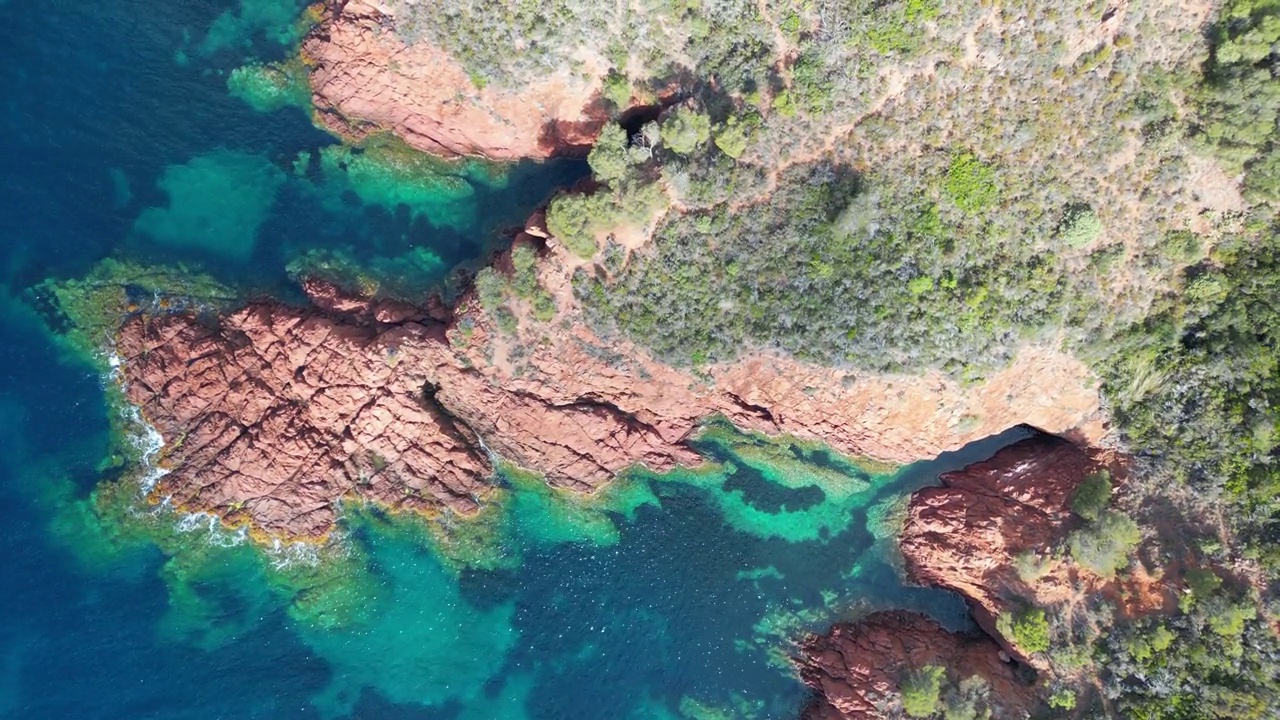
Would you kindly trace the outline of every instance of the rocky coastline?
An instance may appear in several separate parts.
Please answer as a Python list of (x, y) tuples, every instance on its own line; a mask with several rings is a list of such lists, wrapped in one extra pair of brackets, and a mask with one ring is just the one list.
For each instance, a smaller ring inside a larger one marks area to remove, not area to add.
[(815, 692), (816, 697), (803, 711), (803, 720), (871, 720), (893, 716), (900, 683), (910, 672), (928, 666), (962, 669), (968, 676), (981, 678), (993, 697), (999, 698), (997, 717), (1017, 717), (1035, 704), (1035, 694), (1024, 669), (1003, 657), (997, 644), (985, 634), (953, 634), (925, 616), (910, 612), (890, 611), (875, 613), (855, 623), (838, 624), (825, 634), (811, 638), (804, 645), (804, 656), (798, 664), (801, 677)]
[[(1075, 494), (1091, 473), (1124, 471), (1118, 457), (1039, 431), (1032, 436), (1002, 449), (991, 458), (940, 476), (941, 485), (923, 488), (912, 494), (899, 541), (907, 579), (915, 584), (949, 589), (964, 598), (978, 627), (974, 633), (955, 635), (923, 616), (901, 612), (877, 613), (856, 622), (837, 625), (826, 634), (810, 638), (796, 662), (803, 679), (817, 694), (804, 716), (813, 719), (869, 720), (886, 716), (908, 674), (930, 664), (949, 669), (957, 682), (978, 676), (988, 689), (989, 708), (995, 718), (1027, 717), (1045, 693), (1036, 691), (1037, 672), (1046, 668), (1044, 657), (1022, 646), (1000, 627), (999, 619), (1030, 605), (1043, 606), (1098, 593), (1125, 598), (1118, 610), (1132, 617), (1169, 610), (1177, 591), (1168, 581), (1136, 573), (1123, 582), (1099, 576), (1053, 553), (1083, 521), (1071, 509)], [(1019, 560), (1032, 557), (1038, 566), (1034, 580), (1020, 575)]]
[[(805, 718), (883, 718), (906, 672), (929, 664), (962, 669), (990, 687), (996, 717), (1022, 717), (1036, 702), (1034, 659), (997, 630), (997, 619), (1026, 588), (1012, 567), (1016, 553), (1050, 547), (1071, 529), (1070, 500), (1078, 484), (1103, 461), (1083, 448), (1098, 444), (1105, 432), (1096, 386), (1084, 364), (1053, 348), (1025, 346), (1010, 366), (969, 387), (937, 372), (914, 377), (865, 375), (807, 364), (777, 353), (756, 350), (731, 363), (695, 369), (668, 367), (624, 339), (599, 337), (576, 318), (569, 278), (580, 265), (534, 216), (514, 242), (538, 253), (538, 281), (556, 297), (556, 320), (546, 324), (522, 319), (513, 334), (499, 329), (471, 293), (452, 307), (363, 297), (318, 279), (303, 281), (309, 303), (301, 306), (261, 298), (220, 316), (194, 312), (141, 313), (129, 318), (114, 339), (125, 396), (164, 439), (163, 462), (170, 470), (150, 493), (184, 512), (208, 513), (266, 543), (284, 540), (322, 541), (336, 528), (342, 502), (355, 499), (394, 510), (469, 515), (481, 509), (492, 491), (498, 459), (540, 474), (552, 485), (590, 493), (637, 464), (660, 471), (701, 461), (688, 443), (708, 417), (720, 416), (745, 429), (822, 441), (842, 453), (890, 463), (912, 462), (1024, 423), (1044, 431), (912, 495), (900, 543), (908, 577), (915, 583), (954, 590), (965, 597), (982, 632), (957, 636), (920, 614), (880, 612), (809, 639), (796, 663), (802, 679), (817, 692)], [(585, 154), (610, 113), (600, 104), (599, 75), (553, 76), (516, 94), (476, 85), (444, 51), (424, 43), (406, 44), (394, 34), (391, 10), (376, 0), (329, 3), (301, 48), (310, 73), (316, 123), (351, 142), (388, 131), (418, 150), (446, 157), (475, 155), (505, 161)], [(1081, 579), (1064, 565), (1036, 592), (1061, 590)], [(493, 267), (509, 271), (509, 254), (496, 258)]]
[[(720, 414), (741, 428), (822, 441), (843, 453), (891, 463), (913, 462), (1021, 423), (1095, 439), (1101, 431), (1095, 393), (1086, 387), (1084, 367), (1052, 351), (1031, 348), (1012, 366), (975, 387), (962, 388), (945, 377), (860, 377), (761, 352), (699, 373), (662, 364), (623, 340), (598, 338), (579, 322), (552, 326), (528, 323), (508, 337), (492, 325), (472, 297), (464, 297), (455, 311), (352, 296), (326, 282), (306, 281), (310, 305), (301, 307), (260, 299), (219, 318), (195, 312), (134, 315), (120, 330), (116, 342), (125, 394), (166, 440), (165, 461), (172, 470), (152, 493), (186, 512), (209, 512), (262, 538), (323, 539), (333, 527), (343, 499), (360, 498), (398, 509), (469, 514), (482, 504), (492, 478), (491, 454), (537, 473), (553, 485), (589, 492), (636, 464), (658, 471), (700, 462), (687, 443), (704, 419)], [(564, 260), (557, 250), (543, 248), (543, 282), (551, 285)], [(516, 242), (533, 243), (539, 238), (525, 234)]]

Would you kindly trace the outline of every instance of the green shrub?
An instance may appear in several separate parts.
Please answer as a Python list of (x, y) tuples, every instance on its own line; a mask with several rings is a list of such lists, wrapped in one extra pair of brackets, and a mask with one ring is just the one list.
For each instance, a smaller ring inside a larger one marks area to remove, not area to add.
[(907, 282), (907, 287), (911, 294), (917, 296), (922, 295), (934, 289), (934, 281), (931, 277), (925, 276), (919, 276)]
[(1059, 688), (1052, 693), (1048, 699), (1049, 706), (1053, 708), (1067, 711), (1072, 710), (1076, 707), (1077, 700), (1075, 691), (1069, 688)]
[(944, 191), (948, 198), (960, 209), (969, 213), (977, 213), (989, 208), (995, 203), (998, 195), (998, 188), (994, 169), (980, 160), (970, 153), (963, 153), (954, 157), (950, 164), (944, 186)]
[(1086, 520), (1091, 521), (1096, 521), (1109, 504), (1112, 493), (1112, 487), (1110, 473), (1104, 470), (1087, 476), (1078, 488), (1072, 500), (1072, 510)]
[(822, 54), (815, 51), (801, 53), (792, 67), (792, 81), (790, 91), (792, 98), (797, 104), (812, 114), (823, 113), (831, 107), (834, 92), (833, 71), (827, 65)]
[(1164, 252), (1179, 265), (1191, 265), (1204, 258), (1204, 247), (1199, 237), (1194, 233), (1187, 231), (1177, 231), (1168, 234), (1164, 247)]
[(498, 308), (494, 315), (495, 322), (499, 330), (502, 334), (509, 335), (514, 334), (518, 328), (518, 319), (511, 309), (504, 305)]
[(746, 150), (748, 143), (748, 137), (742, 126), (735, 123), (728, 123), (717, 132), (714, 140), (717, 147), (726, 155), (737, 160)]
[(1078, 563), (1105, 578), (1110, 578), (1120, 569), (1128, 565), (1132, 554), (1141, 538), (1140, 527), (1124, 513), (1109, 511), (1103, 513), (1097, 521), (1072, 533), (1069, 539), (1071, 557)]
[(687, 107), (681, 107), (670, 114), (661, 124), (661, 138), (668, 149), (680, 155), (690, 155), (701, 145), (707, 142), (711, 136), (711, 125), (709, 116)]
[(1112, 58), (1114, 51), (1114, 47), (1108, 43), (1103, 45), (1091, 51), (1083, 53), (1078, 59), (1076, 63), (1076, 67), (1080, 73), (1087, 73), (1091, 72)]
[(594, 175), (603, 182), (612, 183), (619, 181), (629, 173), (630, 159), (627, 152), (628, 138), (625, 130), (619, 124), (611, 123), (603, 127), (587, 159)]
[(1040, 559), (1034, 550), (1025, 550), (1014, 556), (1014, 564), (1020, 579), (1028, 585), (1032, 585), (1046, 574), (1050, 565), (1049, 558)]
[(1169, 648), (1176, 636), (1168, 628), (1162, 625), (1157, 625), (1146, 634), (1135, 634), (1128, 639), (1128, 645), (1127, 649), (1130, 655), (1136, 659), (1143, 662), (1157, 658)]
[(1183, 576), (1194, 597), (1203, 598), (1211, 596), (1222, 584), (1221, 578), (1210, 569), (1200, 568), (1189, 568)]
[(505, 294), (507, 287), (506, 282), (501, 275), (490, 267), (486, 267), (477, 273), (474, 285), (479, 303), (485, 312), (492, 315), (505, 304)]
[(909, 716), (915, 718), (926, 718), (937, 712), (941, 695), (943, 682), (946, 676), (945, 668), (934, 665), (929, 665), (908, 674), (901, 684), (903, 710)]
[(1073, 205), (1066, 210), (1058, 230), (1059, 237), (1070, 247), (1077, 248), (1086, 246), (1093, 242), (1102, 232), (1102, 224), (1095, 211), (1087, 205)]
[(898, 53), (909, 55), (915, 54), (921, 47), (924, 34), (920, 23), (936, 18), (941, 8), (941, 3), (937, 0), (907, 0), (903, 2), (871, 4), (870, 10), (871, 15), (866, 33), (868, 42), (873, 49), (883, 54)]
[(788, 90), (783, 90), (776, 95), (772, 102), (772, 108), (781, 116), (785, 118), (790, 118), (795, 117), (799, 110), (795, 102), (794, 96)]
[(631, 83), (628, 77), (615, 69), (611, 69), (603, 81), (602, 94), (615, 108), (620, 110), (625, 109), (629, 106), (632, 95)]
[(1017, 647), (1030, 654), (1046, 651), (1049, 647), (1049, 627), (1045, 611), (1041, 608), (1027, 607), (1014, 612), (1002, 612), (997, 619), (997, 629), (999, 633)]
[(541, 322), (548, 322), (553, 319), (557, 311), (557, 307), (553, 297), (545, 290), (539, 288), (533, 299), (533, 314), (535, 319)]
[(1252, 603), (1242, 602), (1215, 609), (1207, 618), (1207, 625), (1216, 634), (1225, 638), (1237, 638), (1243, 633), (1246, 622), (1257, 618), (1257, 609)]
[(518, 244), (513, 247), (511, 253), (511, 259), (514, 269), (513, 285), (516, 292), (521, 298), (531, 298), (539, 288), (536, 270), (537, 260), (537, 252), (527, 244)]

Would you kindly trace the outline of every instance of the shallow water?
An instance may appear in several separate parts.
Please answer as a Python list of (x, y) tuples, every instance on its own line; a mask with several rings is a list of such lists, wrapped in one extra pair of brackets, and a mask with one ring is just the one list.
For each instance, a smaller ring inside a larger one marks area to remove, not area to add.
[[(90, 368), (59, 351), (23, 291), (46, 277), (78, 277), (104, 256), (187, 263), (244, 286), (286, 292), (288, 265), (309, 250), (340, 253), (423, 292), (455, 265), (478, 260), (554, 188), (582, 176), (582, 163), (525, 164), (500, 172), (478, 165), (388, 163), (344, 151), (293, 106), (260, 112), (227, 91), (234, 67), (283, 59), (301, 3), (290, 0), (123, 0), (107, 3), (52, 0), (38, 4), (0, 1), (1, 111), (0, 156), (0, 425), (5, 441), (0, 468), (0, 718), (640, 718), (793, 717), (806, 696), (786, 662), (795, 638), (849, 615), (884, 606), (920, 609), (959, 629), (969, 622), (957, 597), (903, 585), (893, 567), (891, 510), (907, 493), (1017, 437), (1015, 432), (891, 475), (874, 476), (817, 447), (767, 441), (713, 423), (697, 446), (709, 464), (663, 476), (637, 473), (597, 498), (577, 501), (513, 473), (500, 500), (471, 525), (451, 520), (447, 529), (352, 508), (335, 578), (323, 576), (300, 592), (272, 564), (290, 556), (267, 556), (197, 522), (187, 523), (126, 503), (131, 522), (109, 526), (91, 512), (90, 491), (114, 470), (101, 466), (111, 444), (101, 381)], [(157, 534), (159, 545), (137, 540), (138, 528)]]

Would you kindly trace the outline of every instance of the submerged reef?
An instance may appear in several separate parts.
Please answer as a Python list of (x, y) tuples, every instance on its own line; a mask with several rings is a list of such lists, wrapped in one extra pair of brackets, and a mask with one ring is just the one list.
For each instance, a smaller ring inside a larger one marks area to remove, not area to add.
[(168, 167), (157, 182), (169, 199), (168, 206), (145, 209), (135, 223), (135, 231), (163, 245), (189, 247), (241, 261), (247, 260), (253, 253), (259, 228), (269, 216), (277, 194), (287, 178), (284, 173), (262, 156), (227, 150), (218, 150), (193, 158), (189, 162)]
[(228, 76), (227, 87), (232, 96), (239, 98), (259, 112), (272, 112), (287, 107), (295, 107), (306, 110), (310, 107), (311, 95), (307, 80), (306, 69), (300, 58), (294, 58), (288, 61), (277, 63), (253, 63), (234, 69)]

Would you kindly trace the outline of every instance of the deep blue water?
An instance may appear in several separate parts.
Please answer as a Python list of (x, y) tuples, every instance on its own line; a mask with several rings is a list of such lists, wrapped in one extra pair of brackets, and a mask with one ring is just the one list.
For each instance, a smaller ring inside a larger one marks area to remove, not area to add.
[[(447, 570), (415, 531), (391, 524), (354, 525), (350, 542), (364, 553), (381, 598), (367, 626), (330, 631), (297, 622), (245, 567), (246, 547), (213, 554), (212, 571), (183, 585), (199, 603), (173, 596), (172, 565), (153, 547), (100, 556), (53, 530), (61, 511), (93, 490), (110, 441), (101, 381), (91, 368), (62, 355), (24, 299), (24, 290), (45, 278), (80, 276), (104, 256), (186, 263), (253, 287), (286, 288), (285, 265), (312, 248), (346, 249), (363, 261), (429, 249), (444, 269), (480, 258), (555, 187), (581, 177), (582, 163), (516, 167), (499, 183), (461, 171), (448, 178), (446, 200), (412, 207), (383, 201), (364, 188), (294, 170), (295, 159), (335, 143), (295, 108), (262, 115), (228, 94), (225, 74), (248, 59), (282, 59), (280, 17), (300, 8), (289, 0), (0, 1), (0, 431), (0, 618), (0, 718), (480, 718), (697, 717), (701, 706), (743, 717), (793, 717), (806, 693), (785, 668), (790, 639), (866, 607), (909, 607), (931, 612), (957, 629), (968, 622), (958, 599), (943, 593), (904, 587), (868, 527), (867, 508), (931, 481), (938, 472), (990, 454), (1010, 435), (889, 477), (855, 477), (867, 487), (838, 499), (811, 484), (788, 488), (769, 473), (805, 473), (800, 465), (757, 467), (732, 447), (705, 446), (710, 461), (735, 463), (710, 486), (696, 475), (632, 480), (653, 497), (630, 515), (603, 512), (604, 534), (569, 539), (538, 534), (546, 518), (514, 520), (512, 564), (496, 569)], [(220, 48), (205, 38), (214, 25), (234, 30)], [(808, 457), (814, 473), (839, 467)]]

